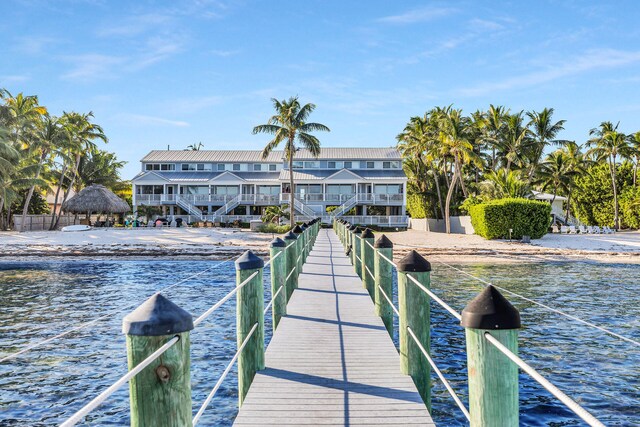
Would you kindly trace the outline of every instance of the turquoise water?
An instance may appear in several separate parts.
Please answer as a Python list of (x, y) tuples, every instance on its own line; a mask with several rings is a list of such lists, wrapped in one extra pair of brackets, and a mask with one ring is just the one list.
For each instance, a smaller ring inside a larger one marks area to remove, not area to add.
[[(0, 358), (29, 344), (114, 310), (120, 310), (92, 327), (55, 341), (11, 361), (0, 364), (0, 426), (50, 426), (63, 421), (126, 372), (125, 344), (121, 329), (122, 317), (155, 291), (219, 263), (215, 261), (91, 261), (66, 260), (38, 262), (0, 262)], [(640, 425), (640, 348), (564, 318), (514, 297), (507, 296), (521, 311), (524, 329), (520, 333), (520, 355), (559, 387), (608, 425)], [(640, 341), (640, 266), (575, 262), (509, 265), (460, 265), (464, 270), (534, 299), (606, 327)], [(235, 303), (232, 299), (192, 333), (192, 379), (194, 411), (200, 406), (235, 351)], [(466, 369), (463, 331), (448, 313), (434, 304), (432, 349), (433, 357), (460, 395), (466, 400)], [(196, 317), (234, 287), (233, 263), (228, 263), (163, 293)], [(521, 424), (537, 426), (583, 425), (579, 420), (524, 373), (521, 377)], [(459, 311), (483, 288), (479, 283), (439, 264), (434, 264), (432, 289)], [(202, 425), (230, 425), (237, 410), (236, 377), (233, 371), (212, 402), (202, 421)], [(87, 418), (89, 425), (121, 425), (129, 423), (128, 390), (125, 386)], [(444, 388), (436, 378), (433, 391), (434, 418), (438, 425), (464, 425), (464, 419)], [(265, 273), (265, 285), (268, 281), (268, 269)]]

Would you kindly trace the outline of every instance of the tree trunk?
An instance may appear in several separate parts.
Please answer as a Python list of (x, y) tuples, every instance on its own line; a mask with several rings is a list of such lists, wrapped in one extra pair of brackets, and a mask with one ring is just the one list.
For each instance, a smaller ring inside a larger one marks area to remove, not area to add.
[(288, 150), (289, 152), (289, 167), (290, 177), (289, 181), (290, 187), (290, 226), (292, 230), (296, 226), (295, 219), (294, 197), (295, 193), (294, 185), (293, 168), (293, 159), (295, 152), (293, 145), (293, 138), (289, 138)]
[[(81, 155), (79, 152), (76, 156), (76, 159), (74, 171), (71, 181), (68, 187), (65, 191), (63, 198), (62, 204), (61, 205), (65, 203), (67, 200), (70, 192), (73, 187), (74, 184), (78, 173), (79, 164), (81, 159)], [(56, 219), (55, 224), (52, 229), (56, 229), (59, 223), (59, 214)]]
[(56, 214), (58, 203), (58, 198), (64, 181), (64, 177), (66, 173), (67, 169), (66, 163), (62, 169), (60, 179), (58, 183), (58, 184), (55, 195), (51, 221), (49, 230), (53, 230), (56, 219), (57, 213)]
[(437, 194), (439, 207), (442, 219), (443, 217), (444, 219), (444, 209), (442, 201), (441, 191), (439, 185), (438, 173), (437, 170), (434, 170), (434, 178)]
[[(26, 216), (28, 212), (28, 208), (35, 189), (35, 185), (32, 185), (30, 188), (25, 201), (22, 213), (21, 227), (20, 231), (24, 230), (26, 220)], [(46, 158), (47, 152), (43, 150), (38, 166), (35, 177), (36, 181), (39, 178), (44, 161)]]
[(457, 170), (458, 178), (460, 182), (463, 193), (465, 200), (468, 196), (468, 193), (464, 181), (462, 173), (462, 169), (461, 166), (457, 160), (454, 167), (458, 169)]
[(456, 182), (457, 169), (454, 169), (454, 175), (448, 190), (446, 201), (445, 213), (445, 217), (446, 233), (450, 235), (450, 204), (451, 200), (457, 181)]
[(569, 219), (570, 215), (570, 209), (571, 195), (571, 191), (569, 191), (567, 199), (567, 204), (565, 222), (568, 224)]

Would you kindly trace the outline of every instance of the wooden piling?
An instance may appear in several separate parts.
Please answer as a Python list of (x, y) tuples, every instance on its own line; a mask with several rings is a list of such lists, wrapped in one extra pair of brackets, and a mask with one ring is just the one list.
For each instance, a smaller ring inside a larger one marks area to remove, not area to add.
[(286, 288), (287, 302), (288, 302), (294, 290), (297, 286), (297, 275), (295, 271), (292, 274), (291, 271), (296, 267), (297, 251), (297, 247), (296, 243), (297, 239), (296, 235), (291, 231), (284, 235), (284, 240), (287, 245), (285, 252), (287, 269), (285, 277), (286, 281)]
[(489, 426), (508, 427), (515, 427), (519, 425), (518, 367), (485, 338), (485, 333), (489, 333), (514, 353), (518, 354), (518, 330), (521, 326), (519, 312), (500, 293), (497, 289), (490, 285), (466, 306), (462, 313), (461, 325), (465, 328), (467, 354), (470, 427), (485, 427)]
[(393, 243), (383, 234), (380, 238), (375, 241), (374, 246), (375, 250), (374, 255), (374, 270), (375, 278), (374, 291), (375, 311), (377, 315), (381, 317), (389, 334), (393, 339), (393, 312), (390, 304), (382, 294), (381, 290), (392, 299), (393, 291), (393, 269), (391, 264), (382, 258), (383, 255), (390, 260), (393, 260)]
[(192, 406), (190, 376), (190, 332), (193, 328), (193, 320), (191, 315), (158, 293), (151, 297), (135, 310), (123, 319), (123, 331), (126, 335), (128, 366), (130, 371), (155, 351), (177, 335), (180, 340), (129, 381), (131, 425), (137, 427), (192, 426)]
[(242, 256), (235, 261), (236, 271), (236, 285), (238, 286), (255, 273), (258, 273), (246, 284), (237, 291), (237, 311), (237, 346), (240, 347), (256, 323), (257, 328), (238, 357), (238, 385), (239, 405), (241, 406), (257, 371), (265, 368), (264, 350), (264, 300), (263, 273), (264, 261), (250, 251), (246, 251)]
[(410, 275), (426, 288), (430, 288), (430, 275), (431, 267), (430, 263), (415, 251), (411, 251), (397, 263), (398, 279), (399, 329), (401, 371), (411, 376), (427, 408), (431, 411), (431, 399), (430, 392), (431, 384), (430, 375), (431, 369), (428, 361), (424, 356), (418, 346), (408, 332), (407, 328), (411, 328), (420, 343), (430, 355), (430, 297), (407, 277)]
[(361, 259), (362, 255), (361, 250), (361, 241), (362, 227), (356, 227), (353, 233), (353, 243), (354, 261), (355, 270), (358, 276), (362, 279), (362, 264)]
[(271, 279), (272, 311), (272, 324), (274, 333), (282, 316), (286, 315), (287, 295), (286, 278), (287, 272), (286, 261), (286, 242), (279, 238), (275, 238), (270, 244), (271, 272), (270, 271)]
[(374, 269), (374, 251), (373, 246), (375, 237), (372, 231), (368, 227), (361, 233), (361, 266), (363, 286), (368, 292), (373, 301), (374, 297), (375, 287), (375, 282)]
[[(303, 262), (302, 258), (302, 254), (304, 247), (303, 236), (303, 232), (300, 225), (296, 225), (292, 230), (296, 237), (297, 238), (296, 243), (296, 272), (294, 273), (297, 277), (301, 274)], [(296, 288), (297, 286), (297, 279), (296, 281)]]

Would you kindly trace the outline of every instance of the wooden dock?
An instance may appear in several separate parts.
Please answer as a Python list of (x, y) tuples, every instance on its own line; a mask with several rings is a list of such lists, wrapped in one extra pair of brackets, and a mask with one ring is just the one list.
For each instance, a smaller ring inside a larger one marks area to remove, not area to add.
[(434, 426), (433, 422), (411, 378), (401, 373), (399, 355), (380, 318), (375, 315), (373, 302), (354, 271), (335, 233), (331, 230), (321, 230), (299, 278), (299, 288), (295, 290), (287, 306), (287, 316), (283, 317), (266, 351), (266, 369), (257, 373), (235, 421), (234, 425), (412, 425)]

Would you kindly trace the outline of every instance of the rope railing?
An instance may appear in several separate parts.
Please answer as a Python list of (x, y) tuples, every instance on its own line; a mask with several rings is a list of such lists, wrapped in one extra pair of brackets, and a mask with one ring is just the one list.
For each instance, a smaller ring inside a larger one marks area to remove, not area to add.
[(249, 333), (243, 341), (238, 349), (218, 380), (209, 394), (194, 417), (192, 421), (192, 425), (196, 426), (210, 402), (213, 398), (220, 387), (222, 383), (231, 370), (233, 366), (237, 360), (240, 354), (246, 346), (249, 340), (253, 335), (257, 329), (259, 323), (255, 323)]
[(604, 427), (604, 424), (587, 411), (581, 406), (541, 375), (533, 368), (516, 355), (488, 332), (484, 332), (484, 337), (515, 364), (540, 384), (548, 391), (588, 424), (593, 427)]
[(491, 285), (500, 290), (514, 296), (570, 319), (583, 324), (620, 339), (640, 347), (640, 342), (617, 333), (598, 325), (562, 311), (514, 292), (478, 277), (444, 262), (436, 260), (439, 263), (459, 272), (480, 282), (487, 286)]
[(180, 338), (179, 336), (175, 336), (141, 362), (134, 368), (124, 375), (77, 412), (60, 425), (60, 427), (70, 427), (75, 425), (83, 419), (88, 414), (99, 406), (110, 396), (126, 383), (178, 342)]
[[(140, 304), (136, 302), (108, 312), (92, 320), (88, 321), (50, 337), (32, 344), (30, 344), (18, 351), (10, 354), (0, 359), (0, 363), (13, 359), (21, 355), (39, 347), (80, 330), (84, 329), (96, 323), (113, 315), (134, 307)], [(231, 257), (224, 260), (220, 263), (214, 266), (208, 268), (181, 280), (178, 282), (160, 289), (158, 292), (165, 291), (180, 285), (194, 278), (216, 269), (236, 257)]]
[(280, 286), (276, 292), (268, 303), (263, 311), (263, 314), (266, 315), (273, 304), (276, 298), (281, 292), (284, 288), (284, 286)]
[(428, 353), (415, 335), (413, 331), (410, 327), (406, 327), (409, 334), (422, 353), (426, 358), (432, 368), (442, 382), (445, 387), (453, 399), (468, 421), (470, 421), (470, 416), (469, 412), (451, 386), (448, 380), (444, 376)]
[(394, 312), (398, 317), (400, 316), (400, 312), (399, 311), (395, 306), (390, 298), (382, 288), (383, 287), (378, 286), (378, 290), (388, 303)]
[(430, 290), (423, 285), (417, 280), (409, 274), (406, 276), (420, 289), (428, 295), (440, 305), (453, 316), (458, 320), (461, 320), (461, 315), (447, 304), (435, 294)]

